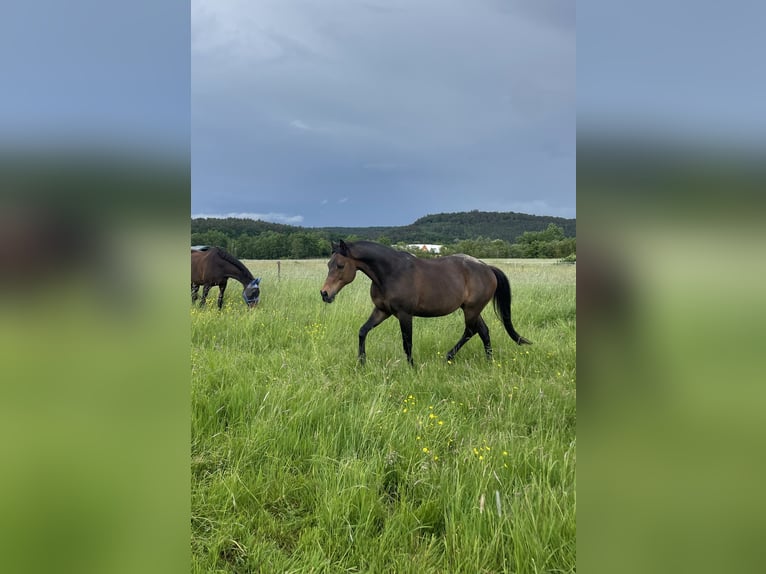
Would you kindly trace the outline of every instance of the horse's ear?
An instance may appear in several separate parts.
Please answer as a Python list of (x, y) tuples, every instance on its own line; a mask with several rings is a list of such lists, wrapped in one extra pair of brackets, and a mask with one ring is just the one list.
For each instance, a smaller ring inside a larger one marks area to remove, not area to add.
[(339, 249), (338, 243), (335, 242), (331, 240), (331, 253), (335, 253), (338, 252), (338, 247)]
[(348, 248), (346, 244), (343, 240), (339, 240), (339, 243), (337, 252), (346, 257), (350, 254), (349, 253)]
[(255, 283), (258, 284), (260, 283), (261, 279), (260, 277), (256, 278), (255, 279)]

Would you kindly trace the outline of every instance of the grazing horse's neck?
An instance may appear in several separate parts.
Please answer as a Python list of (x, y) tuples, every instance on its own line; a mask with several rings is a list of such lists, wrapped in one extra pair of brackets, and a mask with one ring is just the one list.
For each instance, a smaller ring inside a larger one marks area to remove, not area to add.
[(245, 273), (232, 264), (229, 264), (227, 269), (225, 275), (238, 281), (245, 287), (254, 279), (252, 275), (253, 274)]
[(254, 278), (249, 270), (245, 267), (243, 263), (221, 248), (217, 248), (214, 253), (217, 263), (218, 269), (223, 272), (223, 276), (227, 278), (232, 278), (240, 282), (246, 287)]
[(251, 275), (249, 279), (243, 276), (242, 276), (235, 278), (244, 286), (242, 287), (246, 287), (253, 281), (253, 277)]
[(254, 278), (251, 274), (247, 275), (240, 273), (239, 276), (235, 277), (235, 279), (239, 281), (244, 287), (246, 287), (252, 282)]

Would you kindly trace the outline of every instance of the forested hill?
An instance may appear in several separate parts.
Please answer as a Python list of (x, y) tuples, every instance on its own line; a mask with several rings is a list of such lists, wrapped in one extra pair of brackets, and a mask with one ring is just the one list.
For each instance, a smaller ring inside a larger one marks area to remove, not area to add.
[(576, 220), (547, 216), (539, 216), (513, 212), (487, 212), (475, 211), (466, 212), (433, 214), (420, 218), (411, 225), (396, 227), (346, 228), (323, 228), (336, 238), (353, 234), (361, 238), (373, 240), (382, 235), (386, 236), (391, 242), (449, 243), (459, 240), (482, 238), (503, 240), (513, 243), (526, 231), (543, 231), (552, 223), (561, 227), (566, 237), (576, 237)]
[(576, 237), (576, 220), (549, 216), (541, 216), (512, 212), (492, 212), (472, 211), (466, 212), (433, 214), (425, 216), (406, 226), (338, 227), (307, 228), (243, 219), (191, 219), (191, 235), (218, 232), (231, 239), (245, 235), (259, 235), (266, 232), (289, 233), (310, 231), (327, 239), (348, 238), (378, 240), (383, 237), (387, 243), (429, 243), (444, 244), (462, 240), (481, 238), (503, 240), (513, 244), (524, 232), (543, 231), (552, 223), (562, 228), (566, 237)]

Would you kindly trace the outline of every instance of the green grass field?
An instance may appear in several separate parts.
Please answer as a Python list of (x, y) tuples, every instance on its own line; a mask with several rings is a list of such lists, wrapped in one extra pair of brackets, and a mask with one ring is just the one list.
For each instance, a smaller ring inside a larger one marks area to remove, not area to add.
[(192, 309), (192, 488), (192, 572), (575, 572), (576, 552), (576, 353), (575, 266), (535, 260), (489, 260), (507, 273), (513, 288), (513, 326), (535, 345), (519, 347), (509, 339), (490, 304), (483, 313), (491, 333), (495, 360), (487, 361), (478, 335), (465, 345), (450, 365), (443, 357), (463, 333), (462, 313), (439, 318), (415, 318), (413, 332), (414, 369), (406, 364), (397, 319), (389, 318), (367, 337), (367, 365), (357, 365), (357, 331), (370, 313), (369, 279), (361, 273), (328, 306), (318, 294), (327, 272), (326, 261), (282, 261), (279, 279), (275, 261), (245, 261), (254, 274), (263, 278), (260, 307), (248, 312), (240, 296), (241, 285), (231, 281), (222, 313), (215, 308), (216, 288), (211, 293), (206, 310)]

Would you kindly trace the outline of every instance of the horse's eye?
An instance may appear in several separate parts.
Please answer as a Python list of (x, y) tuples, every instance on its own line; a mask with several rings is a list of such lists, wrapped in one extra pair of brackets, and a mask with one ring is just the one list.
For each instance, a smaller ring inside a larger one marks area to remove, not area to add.
[(341, 270), (346, 266), (343, 264), (338, 264), (337, 267), (340, 271)]

